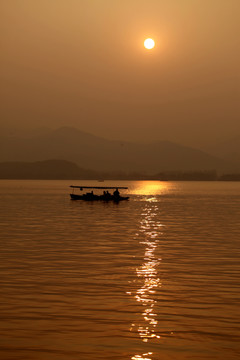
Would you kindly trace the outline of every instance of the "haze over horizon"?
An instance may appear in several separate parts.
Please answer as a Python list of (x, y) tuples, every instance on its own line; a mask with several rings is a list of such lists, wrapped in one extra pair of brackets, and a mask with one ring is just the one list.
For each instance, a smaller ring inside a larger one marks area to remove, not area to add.
[[(235, 0), (221, 1), (157, 1), (128, 1), (114, 2), (109, 0), (99, 1), (54, 0), (50, 1), (1, 1), (1, 41), (3, 51), (1, 57), (2, 99), (1, 120), (0, 127), (32, 129), (47, 126), (53, 128), (69, 126), (109, 139), (116, 139), (140, 141), (168, 140), (188, 145), (200, 146), (211, 143), (212, 139), (219, 141), (227, 139), (240, 134), (239, 109), (239, 70), (240, 56), (239, 36), (240, 24), (239, 20), (240, 2)], [(157, 45), (151, 52), (144, 49), (143, 42), (146, 37), (153, 37)]]

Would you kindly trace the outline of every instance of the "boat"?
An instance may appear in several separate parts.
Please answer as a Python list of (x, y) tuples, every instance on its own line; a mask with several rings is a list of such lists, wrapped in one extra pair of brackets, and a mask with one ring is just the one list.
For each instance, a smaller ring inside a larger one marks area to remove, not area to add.
[[(110, 202), (108, 201), (118, 202), (129, 199), (129, 196), (121, 196), (119, 192), (119, 189), (129, 189), (126, 187), (113, 187), (93, 186), (81, 186), (69, 185), (71, 186), (69, 187), (73, 189), (73, 191), (70, 195), (71, 200), (75, 200), (94, 201), (101, 201)], [(75, 188), (80, 189), (81, 192), (85, 189), (90, 190), (92, 191), (81, 194), (75, 194), (74, 191)], [(100, 195), (94, 194), (93, 190), (95, 189), (99, 190), (103, 190), (103, 193)], [(109, 190), (114, 190), (113, 194), (109, 193), (108, 189)]]

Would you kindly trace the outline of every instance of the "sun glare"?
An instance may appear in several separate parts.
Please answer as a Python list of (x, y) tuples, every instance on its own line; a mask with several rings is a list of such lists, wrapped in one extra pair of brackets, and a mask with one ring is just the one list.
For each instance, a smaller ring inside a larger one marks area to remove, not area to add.
[(155, 41), (153, 39), (149, 38), (145, 40), (144, 42), (144, 46), (146, 49), (150, 49), (149, 50), (154, 48), (155, 46)]

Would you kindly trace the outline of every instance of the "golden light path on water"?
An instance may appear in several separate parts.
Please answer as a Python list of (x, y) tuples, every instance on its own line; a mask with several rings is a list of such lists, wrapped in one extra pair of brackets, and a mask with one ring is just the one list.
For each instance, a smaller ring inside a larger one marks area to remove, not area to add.
[[(131, 194), (138, 195), (150, 196), (151, 195), (152, 197), (147, 199), (148, 201), (149, 202), (153, 202), (158, 200), (153, 196), (157, 195), (161, 195), (170, 191), (173, 186), (173, 183), (156, 181), (147, 182), (145, 181), (140, 181), (135, 184), (135, 188), (131, 190)], [(146, 201), (146, 199), (144, 196), (144, 201)]]
[[(142, 213), (142, 217), (140, 223), (140, 227), (136, 237), (140, 239), (140, 244), (144, 245), (145, 250), (142, 265), (136, 269), (137, 281), (141, 286), (133, 292), (128, 294), (133, 295), (136, 301), (142, 305), (143, 309), (141, 314), (142, 316), (138, 324), (132, 324), (130, 330), (131, 331), (137, 331), (139, 336), (143, 342), (147, 343), (151, 340), (159, 341), (161, 337), (157, 332), (156, 329), (158, 323), (156, 309), (157, 300), (155, 295), (157, 289), (161, 288), (161, 282), (158, 271), (161, 260), (156, 254), (161, 234), (161, 230), (164, 225), (159, 222), (158, 215), (158, 201), (154, 195), (167, 191), (167, 186), (157, 183), (144, 190), (145, 194), (148, 193), (148, 197), (146, 205)], [(153, 353), (152, 351), (141, 354), (136, 354), (130, 359), (135, 360), (151, 360)]]

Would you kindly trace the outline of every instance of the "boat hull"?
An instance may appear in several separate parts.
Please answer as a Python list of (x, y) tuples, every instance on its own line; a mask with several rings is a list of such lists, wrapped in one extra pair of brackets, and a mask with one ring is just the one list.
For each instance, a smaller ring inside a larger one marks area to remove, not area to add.
[(117, 202), (130, 199), (128, 198), (130, 197), (126, 197), (120, 196), (116, 197), (112, 195), (106, 196), (102, 195), (86, 194), (81, 195), (75, 194), (70, 194), (71, 200), (76, 200), (93, 201), (106, 201), (104, 202), (112, 201)]

